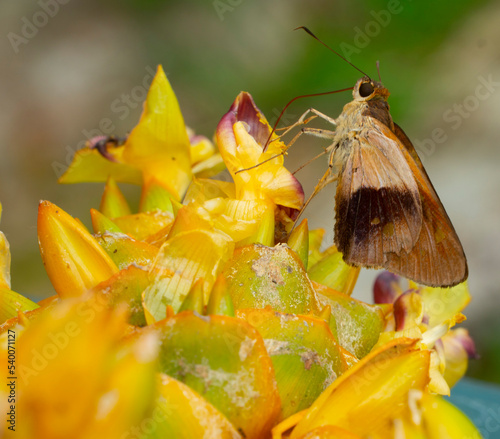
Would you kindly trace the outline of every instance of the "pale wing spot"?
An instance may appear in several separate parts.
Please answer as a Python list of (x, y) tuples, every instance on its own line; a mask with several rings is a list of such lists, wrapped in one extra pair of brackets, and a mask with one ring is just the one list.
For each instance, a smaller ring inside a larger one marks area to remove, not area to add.
[(446, 235), (442, 230), (441, 228), (437, 228), (434, 233), (435, 237), (436, 244), (438, 244), (443, 241), (446, 237)]
[(387, 237), (391, 236), (393, 235), (395, 230), (393, 222), (389, 222), (383, 226), (383, 234)]

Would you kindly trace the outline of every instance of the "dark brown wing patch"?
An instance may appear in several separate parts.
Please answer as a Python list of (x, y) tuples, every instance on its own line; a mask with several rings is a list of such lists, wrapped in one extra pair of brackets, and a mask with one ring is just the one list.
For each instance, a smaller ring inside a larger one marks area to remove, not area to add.
[(421, 204), (417, 186), (409, 167), (397, 144), (397, 139), (386, 139), (375, 129), (363, 129), (358, 135), (352, 138), (349, 154), (339, 181), (336, 197), (335, 243), (348, 263), (374, 267), (381, 267), (386, 264), (386, 252), (410, 252), (418, 240), (422, 223), (422, 215)]
[(395, 132), (379, 121), (367, 116), (364, 129), (350, 140), (348, 153), (337, 187), (336, 204), (335, 242), (347, 263), (371, 267), (382, 267), (422, 284), (433, 286), (452, 286), (462, 282), (467, 278), (468, 271), (465, 257), (461, 244), (441, 202), (432, 185), (412, 144), (399, 126), (394, 125)]

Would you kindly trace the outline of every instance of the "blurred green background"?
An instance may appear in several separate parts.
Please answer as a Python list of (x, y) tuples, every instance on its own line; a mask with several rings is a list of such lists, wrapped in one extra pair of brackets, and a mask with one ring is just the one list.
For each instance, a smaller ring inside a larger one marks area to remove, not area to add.
[[(18, 0), (0, 2), (0, 22), (3, 36), (0, 43), (0, 198), (4, 208), (1, 227), (12, 244), (12, 289), (37, 299), (53, 293), (44, 271), (37, 246), (36, 219), (38, 200), (48, 199), (89, 225), (89, 208), (99, 206), (102, 184), (57, 185), (56, 180), (88, 135), (98, 134), (103, 120), (111, 119), (115, 135), (125, 134), (137, 123), (151, 74), (158, 64), (162, 64), (175, 90), (188, 125), (201, 134), (212, 136), (217, 124), (240, 90), (249, 91), (270, 121), (274, 121), (285, 104), (294, 96), (353, 86), (360, 73), (302, 32), (292, 30), (303, 24), (336, 49), (349, 56), (352, 62), (375, 78), (377, 59), (385, 86), (389, 88), (392, 116), (412, 139), (464, 245), (469, 262), (472, 302), (467, 310), (467, 326), (476, 340), (481, 359), (473, 361), (468, 374), (500, 383), (500, 299), (500, 150), (499, 146), (500, 82), (500, 5), (499, 1), (459, 0), (432, 1), (388, 0), (303, 1), (291, 0), (138, 1)], [(335, 118), (352, 96), (346, 93), (298, 101), (285, 113), (285, 122), (290, 123), (311, 106)], [(332, 243), (334, 187), (329, 187), (311, 203), (307, 215), (313, 227), (324, 227)], [(324, 141), (308, 139), (294, 145), (286, 164), (292, 170), (321, 151)], [(309, 193), (326, 168), (326, 158), (317, 160), (297, 175)], [(371, 284), (376, 272), (364, 270), (355, 291), (356, 297), (371, 301)], [(133, 197), (135, 188), (124, 188)]]

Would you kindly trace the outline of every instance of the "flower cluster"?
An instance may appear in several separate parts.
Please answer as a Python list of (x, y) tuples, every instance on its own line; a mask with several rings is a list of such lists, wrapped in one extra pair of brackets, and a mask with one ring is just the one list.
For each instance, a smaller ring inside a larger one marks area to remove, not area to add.
[[(300, 183), (284, 166), (284, 146), (248, 93), (240, 93), (217, 127), (215, 143), (185, 127), (176, 97), (160, 66), (146, 100), (141, 118), (124, 143), (101, 138), (79, 151), (60, 182), (100, 181), (106, 184), (99, 209), (90, 209), (93, 231), (49, 201), (39, 203), (38, 236), (42, 259), (56, 294), (37, 304), (10, 289), (10, 251), (4, 235), (0, 233), (1, 364), (8, 363), (7, 334), (15, 331), (18, 396), (14, 406), (20, 415), (16, 430), (17, 438), (282, 438), (343, 438), (436, 437), (480, 437), (476, 429), (464, 415), (440, 397), (463, 375), (474, 347), (465, 329), (450, 329), (465, 318), (461, 312), (470, 300), (466, 283), (450, 289), (411, 287), (404, 292), (400, 278), (385, 272), (375, 282), (375, 306), (350, 297), (360, 269), (346, 265), (334, 245), (322, 250), (323, 230), (309, 230), (307, 220), (293, 227), (305, 197)], [(140, 209), (133, 214), (117, 183), (141, 185)], [(226, 168), (232, 181), (213, 178)], [(0, 404), (8, 400), (1, 389)]]

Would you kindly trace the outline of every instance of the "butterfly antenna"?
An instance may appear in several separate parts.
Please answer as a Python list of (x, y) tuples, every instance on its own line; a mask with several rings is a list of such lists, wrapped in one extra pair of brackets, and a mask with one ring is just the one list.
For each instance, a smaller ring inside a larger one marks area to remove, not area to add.
[(308, 29), (308, 28), (304, 26), (300, 26), (294, 29), (295, 30), (302, 29), (319, 42), (332, 52), (334, 53), (353, 67), (360, 72), (365, 76), (371, 79), (369, 75), (364, 72), (359, 68), (352, 63), (339, 53), (333, 49), (321, 40)]
[(380, 72), (380, 63), (378, 59), (376, 62), (376, 64), (379, 80), (381, 82), (382, 82)]

